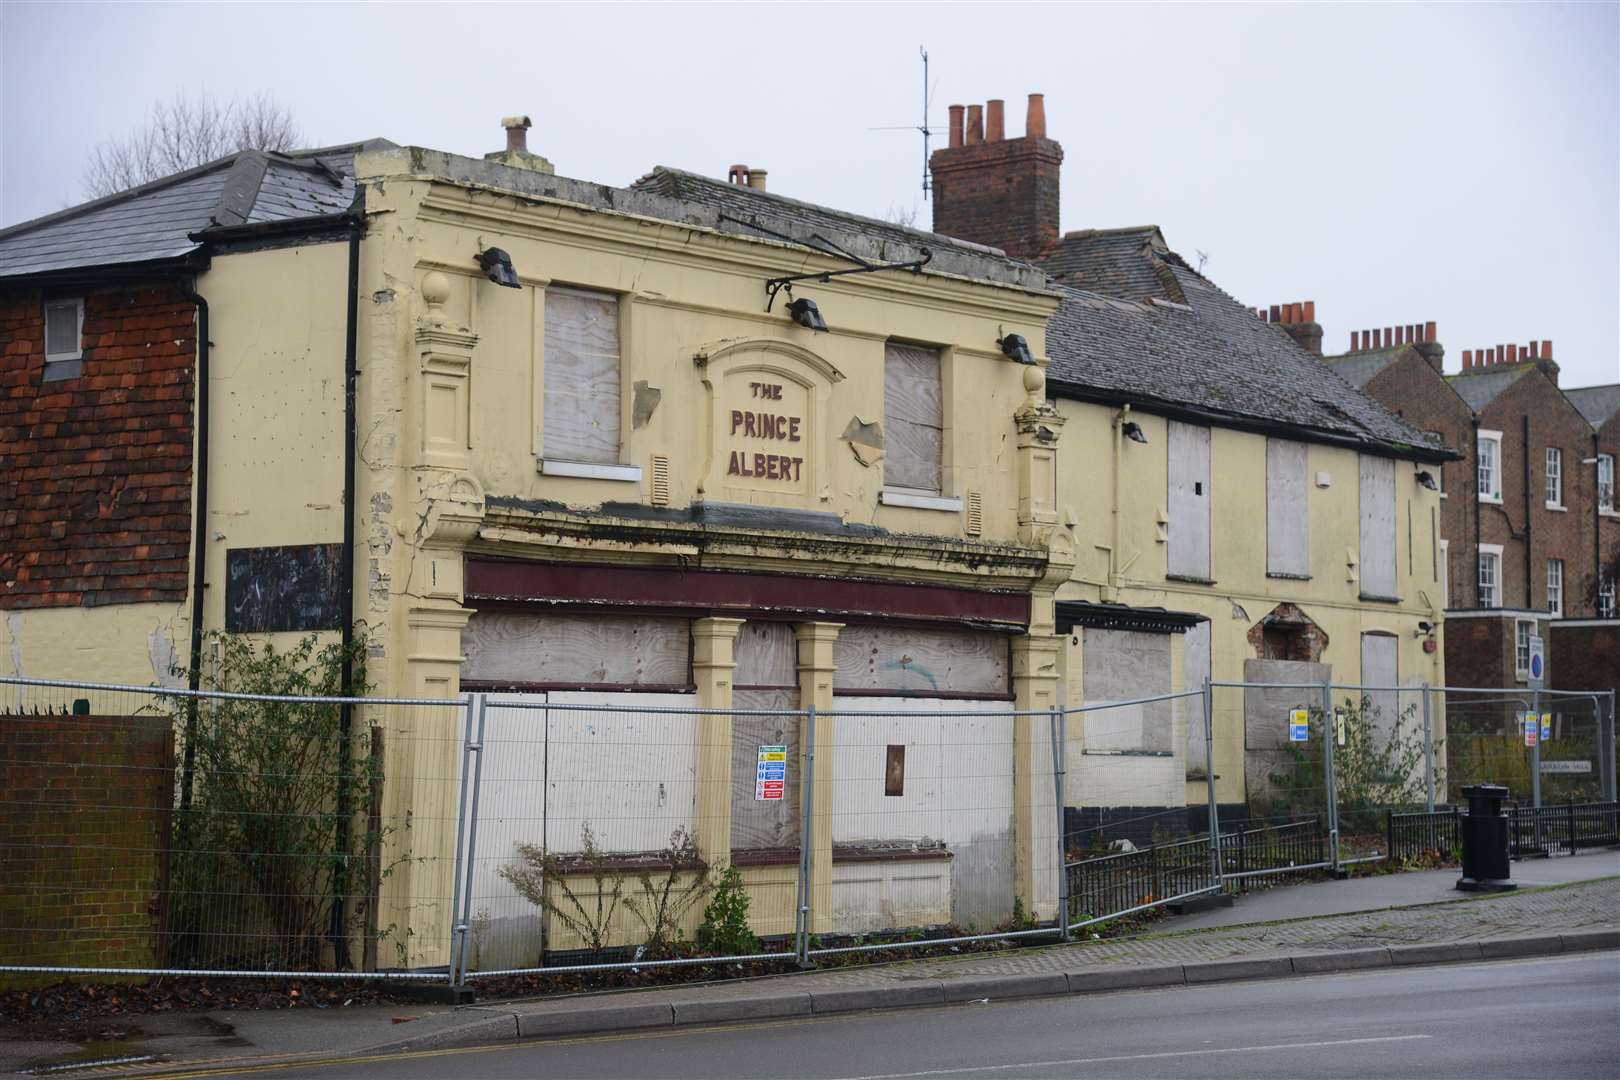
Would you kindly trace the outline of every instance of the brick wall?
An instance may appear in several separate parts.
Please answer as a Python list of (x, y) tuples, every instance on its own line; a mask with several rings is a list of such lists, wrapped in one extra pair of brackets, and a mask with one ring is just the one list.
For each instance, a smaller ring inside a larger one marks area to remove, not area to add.
[(1620, 619), (1595, 625), (1563, 626), (1551, 623), (1548, 647), (1549, 671), (1548, 685), (1554, 689), (1573, 690), (1620, 690)]
[[(1590, 619), (1594, 614), (1592, 513), (1595, 497), (1592, 469), (1579, 463), (1592, 455), (1592, 428), (1549, 379), (1536, 370), (1524, 376), (1488, 404), (1479, 417), (1482, 429), (1502, 431), (1502, 505), (1481, 505), (1481, 543), (1503, 545), (1503, 607), (1543, 610), (1547, 607), (1547, 560), (1564, 560), (1564, 617)], [(1551, 445), (1562, 450), (1565, 511), (1545, 508), (1545, 449)], [(1525, 464), (1529, 455), (1529, 535), (1526, 539)], [(1529, 417), (1529, 445), (1525, 443), (1524, 420)], [(1527, 583), (1525, 550), (1528, 542), (1530, 567)]]
[(0, 963), (87, 966), (151, 966), (158, 958), (156, 933), (173, 792), (173, 737), (167, 716), (0, 716), (0, 883)]
[(1503, 617), (1475, 617), (1448, 619), (1444, 626), (1445, 673), (1447, 685), (1471, 687), (1513, 686), (1515, 682), (1514, 621), (1511, 616)]
[(186, 593), (191, 517), (192, 404), (195, 355), (194, 309), (172, 286), (159, 286), (49, 295), (49, 300), (84, 295), (83, 362), (79, 377), (43, 382), (43, 297), (38, 290), (0, 294), (0, 581), (0, 609), (73, 606), (183, 599)]

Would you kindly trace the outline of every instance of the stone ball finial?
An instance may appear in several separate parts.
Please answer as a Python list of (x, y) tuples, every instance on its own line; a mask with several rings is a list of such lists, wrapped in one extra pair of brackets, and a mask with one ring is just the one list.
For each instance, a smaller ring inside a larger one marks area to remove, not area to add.
[(450, 293), (450, 281), (446, 275), (438, 271), (430, 271), (422, 280), (421, 295), (428, 308), (427, 321), (435, 325), (442, 325), (447, 321), (442, 305), (448, 300)]
[(1034, 365), (1030, 365), (1023, 368), (1022, 379), (1023, 388), (1031, 401), (1039, 401), (1043, 396), (1046, 379), (1043, 369)]

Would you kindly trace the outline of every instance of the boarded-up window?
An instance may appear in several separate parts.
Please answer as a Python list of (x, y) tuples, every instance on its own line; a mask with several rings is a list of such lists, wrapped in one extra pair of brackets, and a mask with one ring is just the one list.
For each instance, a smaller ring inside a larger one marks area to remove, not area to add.
[[(1083, 684), (1085, 704), (1125, 701), (1171, 691), (1171, 634), (1086, 628), (1083, 633)], [(1172, 703), (1163, 701), (1089, 710), (1084, 715), (1085, 748), (1088, 752), (1167, 753), (1173, 751)]]
[(691, 685), (689, 621), (679, 618), (651, 618), (638, 616), (540, 615), (481, 611), (470, 618), (462, 639), (465, 662), (461, 681), (489, 686), (677, 689)]
[(1210, 578), (1209, 541), (1210, 537), (1209, 484), (1210, 428), (1171, 421), (1168, 425), (1168, 571), (1171, 575), (1206, 580)]
[[(1211, 677), (1211, 622), (1201, 621), (1186, 631), (1182, 639), (1183, 659), (1183, 687), (1188, 691), (1202, 689), (1204, 680)], [(1203, 703), (1202, 699), (1184, 699), (1176, 704), (1188, 712), (1186, 764), (1189, 772), (1206, 767), (1207, 751), (1204, 727)]]
[(619, 302), (616, 296), (549, 287), (545, 292), (543, 458), (610, 465), (619, 463), (620, 379)]
[(835, 643), (835, 693), (1001, 696), (1009, 697), (1009, 642), (1007, 636), (986, 631), (907, 629), (852, 625), (844, 627)]
[(1307, 447), (1304, 443), (1278, 439), (1267, 439), (1267, 570), (1270, 574), (1303, 577), (1310, 576), (1309, 517), (1307, 477)]
[(1394, 460), (1386, 458), (1360, 456), (1360, 532), (1361, 594), (1368, 596), (1393, 599), (1397, 596)]
[[(1389, 634), (1365, 633), (1361, 639), (1361, 685), (1371, 687), (1393, 687), (1398, 685), (1398, 639)], [(1368, 732), (1376, 732), (1386, 738), (1397, 722), (1401, 696), (1394, 691), (1368, 690), (1362, 692), (1367, 704), (1366, 715), (1362, 718)], [(1381, 748), (1384, 742), (1376, 744)]]
[(884, 481), (887, 486), (937, 493), (941, 491), (942, 469), (943, 419), (940, 353), (935, 350), (890, 342), (886, 347), (884, 377)]

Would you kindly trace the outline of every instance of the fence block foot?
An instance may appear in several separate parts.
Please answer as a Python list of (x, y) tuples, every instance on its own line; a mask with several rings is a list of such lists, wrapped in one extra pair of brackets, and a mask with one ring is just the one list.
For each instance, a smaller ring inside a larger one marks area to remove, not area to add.
[(1503, 892), (1516, 890), (1518, 884), (1510, 881), (1478, 880), (1462, 877), (1458, 881), (1455, 887), (1457, 891), (1476, 892)]
[(1228, 893), (1222, 892), (1194, 898), (1166, 905), (1169, 911), (1177, 915), (1198, 913), (1203, 911), (1233, 907), (1234, 897)]
[(392, 982), (384, 981), (379, 986), (388, 993), (407, 999), (430, 1004), (467, 1005), (475, 1003), (477, 999), (477, 991), (471, 985), (451, 986), (446, 984), (426, 983), (411, 981)]

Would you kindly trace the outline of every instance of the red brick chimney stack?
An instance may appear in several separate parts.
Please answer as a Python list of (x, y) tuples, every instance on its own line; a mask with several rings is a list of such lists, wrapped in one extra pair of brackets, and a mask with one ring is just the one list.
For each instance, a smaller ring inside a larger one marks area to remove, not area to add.
[[(950, 106), (951, 130), (947, 147), (934, 152), (930, 159), (934, 193), (933, 228), (938, 233), (998, 248), (1019, 259), (1038, 260), (1048, 253), (1059, 239), (1059, 187), (1062, 147), (1046, 137), (1044, 103), (1040, 94), (1030, 95), (1024, 137), (1011, 139), (1006, 132), (1004, 100), (993, 99), (986, 105)], [(966, 112), (961, 138), (956, 137), (957, 116)]]
[(1279, 325), (1302, 347), (1318, 356), (1322, 354), (1323, 328), (1317, 323), (1314, 300), (1269, 306), (1269, 322)]

